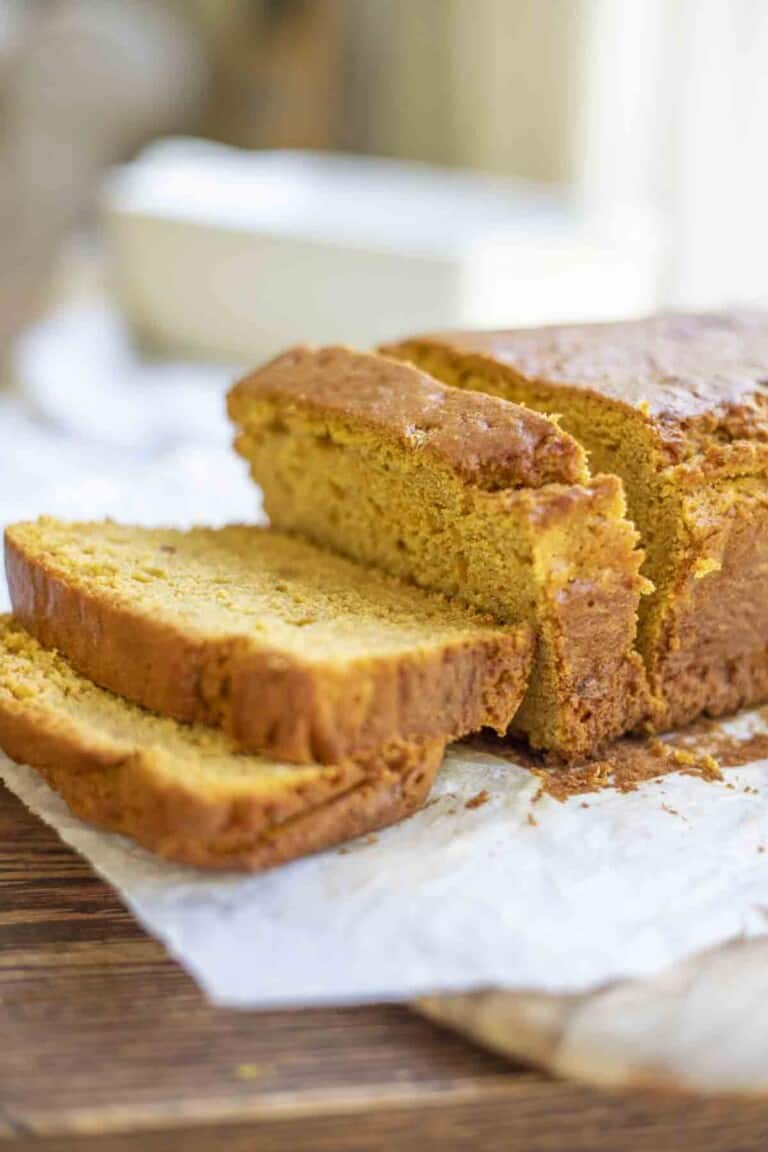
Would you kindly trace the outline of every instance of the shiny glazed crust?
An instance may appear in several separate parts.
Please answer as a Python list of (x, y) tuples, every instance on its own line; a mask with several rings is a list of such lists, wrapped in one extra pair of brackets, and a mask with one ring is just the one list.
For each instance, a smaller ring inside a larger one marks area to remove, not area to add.
[(10, 528), (5, 543), (7, 578), (15, 616), (38, 641), (63, 653), (78, 671), (100, 685), (165, 716), (224, 727), (243, 748), (291, 762), (333, 764), (346, 760), (365, 762), (385, 746), (425, 740), (452, 740), (485, 726), (504, 731), (524, 696), (533, 648), (531, 629), (481, 630), (473, 638), (403, 655), (374, 657), (345, 666), (305, 664), (289, 653), (253, 648), (246, 637), (215, 639), (197, 637), (61, 578), (48, 567), (43, 556), (29, 554)]
[(673, 460), (682, 460), (698, 450), (740, 440), (764, 441), (768, 438), (768, 313), (756, 310), (703, 314), (662, 314), (632, 321), (501, 331), (468, 331), (419, 336), (383, 347), (383, 352), (407, 359), (409, 351), (440, 349), (504, 367), (530, 383), (540, 381), (553, 388), (573, 388), (642, 413)]
[(588, 477), (585, 455), (574, 439), (559, 429), (553, 421), (532, 410), (479, 393), (469, 394), (442, 384), (408, 364), (339, 347), (318, 349), (298, 348), (290, 350), (238, 382), (227, 398), (230, 416), (238, 424), (256, 400), (287, 402), (338, 418), (348, 417), (359, 428), (362, 424), (414, 451), (424, 452), (468, 483), (487, 490), (584, 481)]

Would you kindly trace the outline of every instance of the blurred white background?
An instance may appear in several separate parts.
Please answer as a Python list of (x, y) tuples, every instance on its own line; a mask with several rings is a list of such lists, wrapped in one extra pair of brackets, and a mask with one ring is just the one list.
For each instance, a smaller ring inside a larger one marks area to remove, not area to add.
[[(0, 0), (0, 347), (6, 391), (0, 415), (0, 518), (27, 511), (135, 509), (141, 474), (154, 515), (162, 516), (169, 475), (188, 475), (165, 514), (186, 508), (208, 514), (203, 485), (223, 513), (248, 514), (228, 457), (220, 394), (237, 366), (299, 338), (365, 343), (412, 328), (608, 317), (664, 307), (706, 307), (767, 300), (768, 106), (768, 2), (757, 0)], [(81, 483), (85, 465), (107, 485)]]

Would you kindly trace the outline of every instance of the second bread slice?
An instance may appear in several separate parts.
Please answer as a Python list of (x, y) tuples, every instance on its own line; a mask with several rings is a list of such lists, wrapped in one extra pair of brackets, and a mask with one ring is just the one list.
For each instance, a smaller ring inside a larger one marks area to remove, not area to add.
[(91, 680), (163, 715), (225, 728), (243, 747), (291, 761), (324, 763), (375, 758), (383, 748), (414, 741), (457, 738), (486, 725), (502, 732), (514, 715), (524, 694), (532, 651), (531, 632), (526, 626), (502, 628), (439, 596), (432, 596), (289, 536), (259, 528), (155, 530), (104, 523), (72, 524), (45, 519), (11, 527), (6, 534), (6, 564), (14, 614), (43, 645), (57, 648)]
[(442, 757), (442, 741), (406, 745), (381, 755), (370, 773), (350, 762), (329, 766), (288, 764), (240, 752), (226, 734), (156, 716), (97, 687), (73, 670), (61, 656), (43, 648), (14, 621), (0, 616), (0, 747), (15, 759), (35, 766), (76, 815), (91, 823), (127, 835), (164, 857), (206, 868), (255, 870), (271, 867), (394, 822), (414, 812), (425, 799)]

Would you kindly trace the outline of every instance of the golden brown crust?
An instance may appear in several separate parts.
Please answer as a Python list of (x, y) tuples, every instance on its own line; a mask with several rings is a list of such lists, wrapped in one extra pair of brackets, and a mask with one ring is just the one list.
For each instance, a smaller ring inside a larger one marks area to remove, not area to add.
[(261, 870), (318, 851), (396, 821), (415, 811), (424, 801), (443, 757), (442, 741), (391, 748), (379, 756), (366, 776), (358, 766), (349, 763), (329, 768), (305, 784), (266, 799), (262, 792), (234, 794), (186, 781), (182, 784), (160, 771), (164, 750), (98, 740), (74, 719), (64, 723), (33, 698), (17, 700), (0, 693), (0, 745), (13, 759), (35, 766), (76, 815), (91, 823), (128, 836), (165, 858), (207, 869)]
[(6, 569), (14, 614), (42, 644), (61, 650), (78, 670), (98, 684), (166, 716), (220, 726), (232, 734), (242, 746), (286, 761), (332, 764), (349, 759), (365, 761), (386, 744), (435, 739), (452, 740), (484, 726), (505, 730), (524, 695), (533, 646), (531, 629), (479, 629), (471, 638), (405, 654), (377, 656), (343, 666), (304, 664), (290, 653), (253, 647), (246, 635), (218, 640), (187, 633), (183, 627), (166, 623), (63, 577), (40, 554), (28, 552), (21, 534), (10, 528), (6, 534)]
[(278, 420), (280, 406), (298, 405), (316, 413), (369, 426), (382, 436), (390, 436), (413, 451), (428, 453), (467, 482), (488, 490), (521, 487), (538, 487), (551, 482), (576, 483), (587, 478), (585, 455), (577, 443), (548, 418), (527, 408), (478, 393), (465, 393), (444, 385), (411, 366), (378, 356), (354, 352), (345, 348), (334, 347), (315, 350), (303, 348), (292, 349), (240, 381), (229, 394), (229, 415), (238, 423), (247, 412), (253, 418), (253, 400), (273, 402)]
[(730, 443), (740, 440), (768, 442), (768, 312), (736, 311), (717, 314), (664, 314), (633, 321), (601, 324), (555, 326), (524, 330), (453, 332), (418, 337), (383, 347), (382, 352), (407, 359), (410, 351), (446, 350), (463, 358), (475, 356), (477, 365), (498, 363), (529, 383), (541, 382), (552, 388), (575, 388), (643, 413), (665, 447), (680, 460), (710, 443)]

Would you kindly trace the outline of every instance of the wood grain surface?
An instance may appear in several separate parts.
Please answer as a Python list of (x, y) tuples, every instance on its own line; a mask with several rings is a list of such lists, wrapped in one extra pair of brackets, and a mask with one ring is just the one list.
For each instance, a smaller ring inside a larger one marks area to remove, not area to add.
[(52, 1150), (185, 1149), (341, 1152), (414, 1148), (484, 1152), (488, 1149), (659, 1152), (663, 1149), (764, 1149), (768, 1143), (768, 1105), (642, 1093), (615, 1095), (549, 1079), (494, 1056), (400, 1007), (258, 1013), (213, 1009), (158, 944), (148, 938), (90, 869), (0, 786), (0, 1146)]

